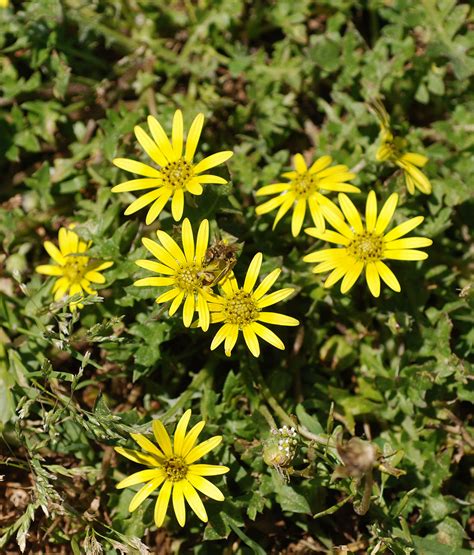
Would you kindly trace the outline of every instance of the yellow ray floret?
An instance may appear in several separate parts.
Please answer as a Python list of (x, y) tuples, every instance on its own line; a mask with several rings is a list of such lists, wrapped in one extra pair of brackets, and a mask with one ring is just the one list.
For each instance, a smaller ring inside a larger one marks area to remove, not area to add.
[(162, 526), (166, 515), (170, 499), (179, 524), (183, 527), (186, 519), (185, 500), (201, 521), (207, 522), (208, 518), (204, 505), (198, 493), (199, 492), (216, 501), (223, 501), (224, 497), (221, 491), (205, 477), (220, 475), (228, 472), (229, 468), (221, 465), (195, 464), (197, 460), (201, 458), (221, 443), (223, 436), (216, 436), (196, 445), (198, 437), (205, 425), (204, 421), (199, 422), (187, 433), (187, 428), (191, 415), (191, 410), (187, 410), (178, 422), (175, 432), (173, 445), (164, 425), (158, 420), (153, 420), (152, 426), (156, 444), (141, 434), (130, 434), (134, 441), (138, 444), (142, 451), (116, 447), (116, 451), (133, 462), (147, 466), (147, 469), (135, 473), (121, 481), (116, 487), (120, 489), (145, 483), (130, 501), (129, 512), (136, 510), (144, 500), (150, 496), (157, 488), (161, 487), (155, 506), (154, 518), (157, 528)]
[(183, 314), (183, 321), (186, 328), (191, 325), (195, 310), (199, 315), (199, 325), (204, 331), (208, 330), (210, 319), (208, 302), (210, 295), (210, 288), (206, 285), (205, 262), (205, 255), (208, 247), (209, 237), (209, 225), (208, 220), (203, 220), (200, 225), (195, 242), (190, 222), (187, 218), (183, 221), (182, 230), (182, 248), (176, 243), (172, 237), (162, 230), (157, 231), (158, 242), (146, 238), (142, 239), (143, 244), (152, 255), (156, 258), (158, 262), (147, 260), (137, 260), (136, 265), (159, 274), (159, 277), (149, 277), (137, 280), (133, 285), (140, 286), (156, 286), (168, 288), (156, 300), (157, 304), (172, 301), (169, 311), (170, 317), (174, 314), (184, 301)]
[(210, 305), (211, 315), (211, 323), (222, 323), (223, 325), (216, 334), (211, 345), (211, 350), (216, 349), (223, 341), (226, 355), (229, 356), (238, 338), (239, 331), (242, 332), (248, 348), (255, 357), (259, 357), (260, 349), (258, 337), (263, 339), (278, 349), (284, 349), (284, 345), (279, 336), (261, 323), (266, 323), (287, 326), (295, 326), (299, 324), (298, 320), (289, 316), (277, 313), (265, 311), (264, 309), (286, 298), (293, 293), (294, 289), (290, 288), (280, 289), (270, 294), (266, 294), (277, 279), (281, 270), (275, 269), (261, 281), (258, 287), (254, 290), (259, 274), (262, 262), (262, 253), (257, 253), (253, 259), (247, 272), (243, 287), (239, 288), (236, 279), (232, 276), (221, 284), (222, 294), (214, 297)]
[[(59, 248), (49, 241), (44, 242), (45, 249), (53, 260), (53, 264), (40, 265), (35, 268), (38, 273), (58, 278), (53, 287), (54, 300), (58, 301), (66, 296), (73, 296), (77, 294), (95, 294), (90, 283), (105, 284), (105, 279), (101, 272), (112, 266), (114, 262), (100, 262), (87, 256), (87, 252), (92, 243), (81, 240), (72, 229), (60, 228), (58, 236)], [(70, 302), (70, 309), (82, 308), (83, 304), (79, 301)]]
[(301, 154), (296, 154), (293, 159), (294, 170), (282, 175), (290, 181), (265, 186), (257, 191), (256, 196), (261, 196), (277, 194), (274, 198), (256, 207), (256, 213), (260, 215), (278, 209), (273, 226), (273, 230), (282, 217), (293, 207), (293, 212), (291, 225), (292, 235), (297, 237), (303, 225), (307, 208), (308, 206), (314, 224), (323, 232), (325, 228), (325, 221), (322, 209), (323, 205), (328, 210), (337, 211), (336, 205), (324, 195), (324, 191), (334, 191), (351, 193), (360, 192), (359, 188), (346, 182), (356, 177), (345, 165), (337, 165), (331, 166), (332, 158), (326, 155), (319, 158), (308, 168)]
[(428, 255), (424, 252), (416, 249), (432, 245), (432, 239), (420, 237), (401, 238), (420, 224), (423, 220), (422, 216), (415, 217), (397, 226), (385, 234), (397, 206), (398, 196), (395, 192), (387, 200), (378, 215), (376, 195), (372, 190), (368, 196), (366, 205), (365, 226), (354, 204), (347, 195), (339, 194), (339, 201), (342, 211), (336, 216), (332, 212), (325, 214), (335, 231), (329, 230), (322, 232), (315, 228), (305, 229), (306, 233), (321, 240), (340, 245), (340, 247), (317, 251), (304, 257), (304, 261), (318, 264), (313, 268), (313, 273), (331, 272), (324, 285), (329, 288), (342, 278), (341, 293), (347, 293), (364, 270), (370, 292), (377, 298), (380, 294), (380, 279), (396, 292), (401, 290), (398, 280), (383, 260), (391, 259), (398, 260), (425, 260)]
[(151, 136), (139, 126), (134, 127), (137, 140), (156, 167), (132, 160), (123, 158), (114, 159), (113, 164), (126, 171), (137, 174), (140, 178), (127, 181), (112, 188), (113, 193), (150, 190), (138, 198), (126, 209), (125, 215), (130, 215), (149, 205), (145, 224), (151, 224), (159, 215), (167, 203), (171, 198), (171, 212), (175, 221), (179, 221), (183, 215), (185, 193), (201, 195), (203, 191), (202, 184), (224, 184), (228, 182), (219, 176), (202, 173), (225, 162), (234, 154), (230, 151), (224, 151), (213, 154), (194, 164), (193, 160), (204, 123), (204, 114), (198, 114), (192, 123), (184, 146), (183, 125), (183, 118), (181, 110), (176, 110), (173, 120), (171, 142), (158, 121), (152, 116), (148, 116), (148, 125)]

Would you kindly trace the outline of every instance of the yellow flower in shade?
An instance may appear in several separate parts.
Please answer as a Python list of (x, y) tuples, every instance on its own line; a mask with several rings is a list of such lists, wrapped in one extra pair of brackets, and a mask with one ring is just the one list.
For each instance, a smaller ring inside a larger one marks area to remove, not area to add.
[(381, 135), (381, 145), (377, 151), (376, 158), (379, 162), (387, 160), (395, 164), (403, 170), (407, 188), (410, 194), (414, 194), (416, 188), (425, 194), (430, 194), (432, 190), (430, 181), (420, 169), (427, 163), (428, 159), (426, 156), (412, 152), (404, 152), (407, 141), (399, 137), (394, 137), (390, 130), (382, 128)]
[[(106, 279), (100, 272), (112, 266), (114, 262), (99, 262), (87, 256), (87, 251), (93, 243), (82, 241), (72, 229), (61, 228), (58, 235), (59, 249), (49, 240), (44, 243), (45, 249), (56, 264), (40, 265), (35, 268), (38, 273), (58, 277), (53, 287), (54, 300), (58, 301), (66, 295), (73, 296), (77, 294), (83, 294), (84, 290), (88, 294), (95, 294), (94, 290), (90, 287), (91, 283), (104, 284)], [(69, 304), (71, 310), (84, 307), (78, 300)]]
[[(304, 257), (304, 261), (317, 264), (313, 270), (314, 274), (331, 271), (323, 286), (330, 287), (342, 278), (341, 293), (348, 293), (364, 269), (367, 283), (370, 291), (377, 298), (380, 293), (380, 278), (392, 289), (399, 293), (401, 289), (398, 280), (383, 260), (389, 259), (398, 260), (425, 260), (428, 255), (424, 252), (416, 249), (432, 245), (432, 239), (417, 237), (401, 238), (420, 224), (424, 218), (419, 215), (397, 226), (387, 233), (384, 233), (390, 222), (397, 206), (398, 196), (395, 192), (388, 198), (378, 216), (376, 195), (372, 190), (368, 196), (366, 206), (365, 227), (356, 208), (347, 195), (339, 194), (339, 202), (343, 212), (336, 216), (331, 212), (326, 214), (328, 220), (336, 231), (327, 230), (321, 233), (316, 227), (304, 230), (310, 235), (319, 239), (340, 245), (343, 248), (333, 248), (314, 252)], [(349, 224), (345, 223), (344, 216)]]
[(173, 444), (163, 424), (158, 420), (152, 420), (153, 432), (158, 446), (141, 434), (130, 434), (135, 441), (145, 452), (119, 447), (114, 448), (117, 452), (134, 462), (147, 466), (148, 469), (137, 472), (126, 478), (116, 486), (120, 489), (145, 483), (132, 499), (129, 506), (129, 512), (135, 511), (145, 499), (161, 486), (154, 510), (154, 519), (157, 527), (162, 527), (171, 497), (176, 517), (180, 525), (184, 527), (186, 518), (185, 499), (200, 520), (207, 523), (208, 517), (198, 491), (216, 501), (223, 501), (224, 497), (221, 491), (205, 477), (226, 474), (230, 468), (221, 465), (195, 464), (195, 462), (221, 443), (223, 436), (215, 436), (197, 445), (196, 441), (205, 424), (204, 420), (198, 423), (186, 433), (192, 410), (187, 410), (179, 421), (175, 431)]
[(199, 228), (195, 245), (193, 233), (190, 222), (187, 218), (183, 221), (182, 230), (182, 239), (183, 251), (178, 245), (167, 233), (161, 230), (157, 230), (157, 236), (161, 244), (147, 238), (142, 239), (143, 244), (151, 254), (157, 258), (158, 262), (147, 260), (137, 260), (136, 265), (162, 275), (158, 277), (149, 277), (137, 280), (133, 285), (140, 286), (164, 286), (170, 288), (156, 299), (157, 304), (172, 301), (169, 311), (170, 317), (176, 312), (184, 300), (183, 315), (183, 321), (186, 328), (191, 325), (195, 310), (199, 315), (199, 325), (204, 331), (208, 330), (210, 319), (208, 303), (210, 296), (210, 290), (206, 283), (206, 275), (204, 266), (209, 237), (209, 225), (208, 220), (203, 220)]
[(152, 116), (147, 117), (151, 138), (141, 127), (136, 126), (134, 130), (137, 140), (159, 169), (137, 161), (123, 158), (114, 159), (113, 163), (119, 168), (144, 177), (122, 183), (112, 188), (113, 193), (151, 190), (134, 201), (125, 211), (125, 215), (130, 215), (151, 204), (146, 217), (146, 224), (151, 224), (159, 215), (170, 198), (172, 215), (175, 221), (180, 221), (184, 207), (184, 192), (194, 195), (201, 195), (203, 191), (202, 184), (224, 184), (228, 182), (219, 176), (202, 173), (225, 162), (234, 154), (230, 151), (222, 151), (207, 157), (195, 164), (193, 160), (202, 130), (204, 118), (203, 114), (198, 114), (191, 125), (184, 149), (183, 128), (183, 118), (181, 110), (176, 110), (173, 120), (171, 142), (159, 122)]
[(298, 320), (289, 316), (262, 310), (284, 299), (293, 293), (294, 289), (288, 288), (278, 290), (270, 294), (266, 294), (278, 278), (281, 270), (276, 269), (266, 276), (254, 291), (254, 287), (257, 281), (262, 262), (262, 253), (257, 253), (254, 257), (247, 272), (243, 287), (239, 288), (235, 277), (231, 276), (221, 284), (223, 296), (215, 296), (209, 306), (211, 311), (211, 323), (223, 323), (212, 341), (211, 350), (216, 349), (223, 341), (226, 355), (229, 356), (237, 340), (239, 331), (242, 331), (246, 343), (253, 356), (258, 357), (260, 353), (258, 337), (260, 337), (278, 349), (284, 349), (284, 344), (276, 334), (259, 322), (278, 325), (295, 326), (299, 324)]
[(295, 238), (299, 233), (304, 222), (307, 206), (309, 206), (310, 213), (314, 223), (322, 232), (325, 228), (325, 222), (322, 207), (337, 213), (337, 206), (323, 194), (323, 191), (360, 192), (359, 188), (346, 182), (354, 178), (355, 174), (349, 172), (348, 166), (342, 165), (335, 165), (331, 167), (332, 158), (326, 155), (319, 158), (308, 168), (301, 154), (296, 154), (293, 159), (294, 171), (287, 172), (281, 175), (291, 181), (264, 186), (256, 192), (256, 196), (279, 194), (275, 197), (256, 207), (256, 212), (259, 216), (279, 208), (274, 221), (273, 230), (284, 215), (294, 206), (291, 225), (292, 234)]

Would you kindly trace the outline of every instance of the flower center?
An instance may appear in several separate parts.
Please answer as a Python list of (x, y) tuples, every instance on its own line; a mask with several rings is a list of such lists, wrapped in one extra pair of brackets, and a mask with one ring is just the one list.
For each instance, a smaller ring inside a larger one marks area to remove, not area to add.
[(250, 294), (242, 290), (240, 290), (235, 293), (233, 297), (227, 300), (227, 302), (224, 306), (223, 310), (225, 317), (225, 322), (231, 324), (237, 325), (241, 328), (253, 322), (258, 318), (259, 310), (256, 305)]
[(68, 255), (66, 258), (66, 262), (63, 268), (63, 272), (64, 276), (72, 283), (80, 283), (88, 269), (87, 266), (88, 266), (89, 258), (84, 256), (76, 256)]
[(197, 265), (193, 263), (182, 267), (176, 272), (175, 277), (175, 282), (178, 288), (188, 293), (196, 292), (200, 288), (201, 288), (203, 284), (202, 281), (204, 277), (200, 276), (201, 270)]
[(300, 174), (290, 182), (292, 186), (297, 198), (306, 198), (319, 188), (318, 185), (318, 178), (314, 175), (307, 172), (303, 174)]
[(180, 159), (169, 163), (160, 170), (162, 175), (163, 185), (164, 186), (172, 187), (174, 189), (185, 189), (186, 185), (194, 175), (193, 169), (192, 165), (182, 158)]
[(172, 457), (163, 462), (163, 469), (167, 475), (167, 479), (173, 482), (177, 482), (184, 479), (188, 472), (188, 467), (183, 458), (181, 457)]
[(348, 252), (358, 260), (364, 263), (382, 259), (383, 254), (383, 243), (382, 236), (374, 233), (365, 231), (361, 234), (356, 234), (354, 238), (347, 248)]

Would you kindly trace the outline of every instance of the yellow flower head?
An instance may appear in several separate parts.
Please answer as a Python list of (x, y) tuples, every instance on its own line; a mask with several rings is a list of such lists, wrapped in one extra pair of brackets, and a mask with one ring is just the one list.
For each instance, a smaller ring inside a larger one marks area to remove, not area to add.
[(207, 522), (208, 516), (197, 490), (215, 501), (224, 501), (223, 493), (205, 477), (223, 474), (229, 471), (227, 466), (194, 463), (221, 443), (223, 436), (215, 436), (197, 445), (196, 441), (205, 424), (204, 420), (199, 422), (186, 434), (187, 427), (191, 416), (191, 410), (187, 410), (179, 421), (175, 431), (173, 445), (163, 424), (158, 420), (152, 420), (153, 433), (158, 446), (141, 434), (131, 434), (131, 437), (145, 452), (119, 447), (115, 447), (116, 451), (134, 462), (147, 466), (148, 469), (137, 472), (126, 478), (116, 486), (120, 489), (145, 483), (132, 499), (128, 511), (133, 512), (153, 491), (162, 486), (155, 505), (154, 518), (157, 527), (161, 527), (165, 518), (170, 498), (179, 524), (183, 527), (186, 519), (185, 500), (201, 521)]
[(226, 180), (218, 176), (201, 173), (226, 161), (234, 154), (230, 151), (223, 151), (209, 156), (197, 163), (192, 162), (200, 137), (204, 120), (203, 114), (198, 114), (190, 126), (183, 155), (183, 118), (181, 110), (176, 110), (173, 121), (171, 142), (159, 122), (152, 116), (147, 117), (151, 138), (139, 125), (134, 128), (135, 136), (142, 147), (159, 169), (140, 162), (123, 158), (114, 159), (113, 163), (119, 168), (144, 177), (121, 183), (113, 188), (112, 192), (129, 192), (151, 189), (147, 193), (135, 200), (125, 211), (125, 215), (129, 215), (151, 204), (146, 217), (146, 224), (151, 224), (159, 215), (170, 198), (172, 215), (175, 221), (179, 221), (183, 213), (185, 192), (195, 195), (202, 195), (204, 183), (225, 184)]
[(432, 190), (431, 183), (424, 173), (419, 169), (427, 163), (428, 159), (426, 156), (412, 152), (404, 152), (407, 141), (399, 137), (395, 137), (389, 129), (382, 128), (381, 133), (381, 145), (377, 151), (376, 156), (377, 161), (383, 161), (387, 160), (395, 164), (403, 170), (407, 188), (410, 194), (415, 194), (415, 187), (425, 194), (430, 194)]
[(281, 271), (280, 269), (275, 269), (254, 289), (260, 270), (262, 262), (262, 253), (257, 253), (253, 259), (247, 272), (243, 287), (239, 288), (236, 279), (232, 276), (220, 284), (224, 295), (215, 297), (210, 305), (211, 315), (211, 323), (224, 323), (213, 339), (210, 350), (215, 349), (225, 340), (224, 346), (226, 355), (229, 356), (237, 340), (239, 331), (243, 332), (244, 339), (251, 353), (256, 357), (261, 353), (257, 335), (278, 349), (284, 349), (284, 344), (275, 333), (258, 322), (289, 326), (294, 326), (299, 324), (297, 319), (281, 314), (262, 310), (286, 298), (295, 290), (291, 288), (281, 289), (267, 295), (268, 291), (276, 281)]
[[(377, 298), (380, 293), (380, 277), (392, 289), (397, 292), (401, 290), (399, 282), (393, 273), (383, 261), (387, 259), (402, 260), (424, 260), (428, 256), (425, 252), (415, 249), (432, 245), (432, 239), (416, 237), (401, 238), (420, 224), (424, 218), (420, 215), (401, 224), (384, 234), (392, 218), (398, 202), (398, 196), (395, 192), (388, 198), (378, 216), (376, 195), (372, 190), (367, 197), (365, 227), (356, 208), (347, 195), (339, 194), (339, 202), (342, 209), (338, 217), (327, 211), (326, 217), (336, 231), (327, 230), (322, 232), (315, 228), (311, 228), (304, 230), (310, 235), (319, 239), (340, 245), (343, 248), (333, 248), (314, 252), (304, 257), (305, 262), (318, 263), (313, 270), (314, 274), (331, 271), (323, 286), (330, 287), (342, 278), (341, 292), (345, 293), (349, 291), (364, 269), (367, 283), (372, 294)], [(344, 216), (349, 224), (345, 223)]]
[[(40, 265), (35, 268), (38, 273), (53, 276), (58, 278), (53, 287), (54, 300), (58, 301), (66, 295), (72, 296), (83, 293), (94, 294), (94, 290), (90, 287), (91, 283), (101, 284), (105, 283), (105, 278), (100, 272), (112, 266), (114, 262), (99, 262), (87, 256), (87, 251), (92, 242), (87, 243), (80, 239), (73, 229), (61, 228), (58, 235), (59, 249), (49, 240), (44, 243), (45, 249), (56, 264), (46, 265)], [(84, 306), (78, 301), (69, 303), (70, 309), (75, 310)]]
[(9, 0), (0, 0), (0, 8), (7, 8), (9, 5)]
[(321, 191), (360, 192), (360, 189), (346, 182), (354, 178), (355, 174), (349, 172), (348, 166), (342, 165), (335, 165), (331, 167), (332, 159), (329, 155), (323, 156), (316, 160), (308, 170), (302, 154), (296, 154), (293, 159), (295, 171), (285, 172), (282, 177), (288, 178), (290, 182), (267, 185), (257, 191), (256, 196), (260, 196), (278, 194), (278, 196), (256, 207), (256, 213), (261, 215), (279, 208), (273, 225), (273, 229), (290, 208), (294, 206), (291, 226), (292, 234), (295, 238), (301, 230), (305, 217), (306, 209), (308, 204), (314, 224), (323, 232), (325, 228), (325, 222), (322, 209), (323, 205), (328, 210), (337, 211), (337, 206), (324, 195)]
[(137, 260), (136, 265), (159, 274), (163, 274), (167, 277), (150, 277), (137, 280), (133, 285), (140, 286), (167, 286), (168, 290), (160, 295), (156, 300), (157, 304), (173, 300), (169, 310), (170, 317), (176, 312), (184, 299), (183, 321), (186, 328), (191, 325), (195, 309), (199, 315), (199, 325), (206, 332), (208, 328), (210, 319), (208, 301), (210, 290), (206, 284), (205, 259), (209, 238), (209, 225), (208, 220), (203, 220), (199, 228), (195, 246), (192, 228), (189, 220), (187, 218), (183, 221), (182, 230), (182, 239), (183, 251), (167, 232), (157, 230), (157, 236), (161, 244), (144, 237), (142, 241), (147, 250), (157, 258), (158, 262), (146, 260)]

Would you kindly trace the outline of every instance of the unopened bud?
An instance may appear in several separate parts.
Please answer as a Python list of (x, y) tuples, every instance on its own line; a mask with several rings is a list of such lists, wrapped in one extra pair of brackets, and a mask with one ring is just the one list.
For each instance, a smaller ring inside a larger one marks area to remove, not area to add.
[(298, 439), (298, 435), (294, 427), (290, 428), (286, 425), (278, 429), (272, 429), (270, 437), (264, 442), (263, 454), (263, 458), (266, 464), (273, 467), (284, 468), (289, 467), (297, 453)]

